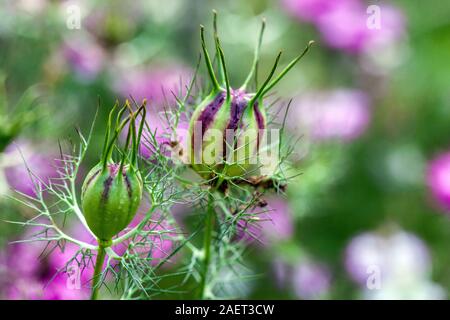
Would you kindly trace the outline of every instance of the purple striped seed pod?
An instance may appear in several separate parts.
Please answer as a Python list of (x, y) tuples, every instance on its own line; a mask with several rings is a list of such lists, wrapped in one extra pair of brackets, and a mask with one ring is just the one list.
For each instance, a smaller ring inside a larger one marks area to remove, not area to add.
[(256, 163), (261, 139), (260, 134), (266, 127), (266, 118), (264, 110), (259, 107), (258, 103), (249, 106), (251, 96), (244, 91), (231, 90), (231, 99), (227, 100), (227, 92), (221, 91), (211, 98), (207, 98), (196, 110), (190, 122), (190, 130), (189, 134), (191, 146), (191, 161), (193, 168), (203, 176), (209, 177), (213, 171), (225, 170), (228, 176), (237, 176), (245, 174), (251, 165)]
[(252, 93), (246, 90), (248, 84), (256, 77), (260, 48), (265, 27), (265, 21), (263, 21), (256, 48), (252, 67), (243, 85), (237, 90), (230, 87), (224, 56), (217, 33), (217, 15), (214, 10), (214, 35), (219, 74), (217, 79), (204, 39), (204, 27), (201, 25), (201, 42), (207, 70), (212, 84), (212, 89), (210, 93), (196, 108), (190, 122), (188, 144), (190, 162), (194, 170), (207, 179), (220, 175), (226, 179), (245, 175), (258, 166), (258, 154), (261, 148), (261, 136), (267, 125), (264, 104), (264, 98), (267, 94), (306, 53), (313, 42), (309, 42), (304, 51), (273, 79), (281, 54), (279, 53), (268, 77), (260, 87), (255, 82), (256, 92)]

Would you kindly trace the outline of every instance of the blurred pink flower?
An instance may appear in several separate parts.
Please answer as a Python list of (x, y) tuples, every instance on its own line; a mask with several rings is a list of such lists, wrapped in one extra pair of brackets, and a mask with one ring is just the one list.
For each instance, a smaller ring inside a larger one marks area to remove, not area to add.
[[(149, 158), (159, 149), (161, 153), (168, 157), (171, 156), (171, 151), (176, 151), (177, 147), (183, 147), (185, 143), (189, 125), (188, 121), (180, 117), (177, 128), (172, 128), (173, 125), (170, 112), (166, 113), (166, 111), (157, 111), (147, 106), (146, 123), (143, 129), (140, 146), (140, 154), (145, 158)], [(128, 127), (122, 131), (121, 136), (122, 140), (125, 141), (127, 136)], [(141, 120), (137, 119), (137, 126), (139, 126)]]
[(97, 76), (104, 66), (104, 63), (106, 58), (106, 54), (101, 46), (95, 42), (95, 40), (88, 36), (77, 36), (79, 35), (66, 38), (62, 47), (62, 55), (78, 77), (84, 80), (91, 80)]
[[(155, 266), (162, 262), (170, 256), (175, 248), (175, 244), (173, 239), (176, 235), (175, 230), (165, 219), (155, 219), (151, 224), (147, 226), (145, 230), (150, 231), (156, 234), (150, 236), (145, 239), (142, 239), (142, 245), (138, 244), (132, 249), (139, 253), (145, 257), (151, 259), (150, 263)], [(169, 263), (173, 263), (175, 261), (173, 256), (169, 259)]]
[(298, 298), (305, 299), (319, 299), (324, 297), (329, 291), (331, 284), (331, 275), (327, 267), (321, 264), (305, 258), (299, 263), (293, 266), (279, 259), (276, 259), (273, 265), (273, 270), (275, 274), (275, 279), (277, 284), (280, 289), (290, 287)]
[(44, 247), (43, 243), (35, 242), (30, 243), (18, 243), (10, 244), (8, 251), (8, 257), (6, 261), (5, 261), (10, 268), (9, 269), (15, 273), (24, 277), (31, 277), (35, 274), (39, 273), (42, 261), (38, 258), (42, 252), (45, 247)]
[(328, 270), (324, 265), (316, 263), (312, 261), (306, 260), (297, 265), (294, 269), (293, 272), (292, 282), (294, 287), (294, 291), (299, 298), (308, 299), (316, 299), (324, 296), (328, 292), (330, 288), (331, 276)]
[(311, 22), (317, 22), (320, 17), (327, 13), (332, 11), (343, 4), (358, 1), (356, 0), (336, 0), (332, 1), (328, 0), (282, 0), (282, 5), (285, 10), (292, 15), (304, 21)]
[(380, 4), (380, 28), (375, 28), (369, 29), (369, 36), (364, 46), (364, 51), (375, 50), (381, 50), (386, 47), (391, 46), (397, 42), (400, 41), (406, 37), (406, 20), (402, 11), (398, 8), (392, 5)]
[(294, 224), (291, 212), (286, 201), (282, 199), (274, 197), (267, 199), (267, 206), (262, 207), (256, 206), (247, 211), (237, 223), (237, 236), (239, 240), (243, 240), (250, 243), (256, 243), (265, 246), (269, 245), (274, 242), (286, 240), (292, 237), (294, 233)]
[(361, 285), (365, 287), (368, 279), (371, 274), (377, 270), (381, 276), (382, 283), (386, 283), (391, 280), (398, 281), (402, 278), (406, 278), (410, 279), (421, 278), (430, 272), (431, 264), (429, 253), (427, 247), (423, 241), (413, 234), (402, 231), (399, 231), (391, 234), (385, 235), (370, 232), (361, 234), (353, 238), (347, 246), (345, 256), (345, 266), (352, 279)]
[(360, 3), (353, 1), (336, 7), (321, 16), (318, 21), (317, 26), (327, 44), (332, 47), (356, 53), (363, 49), (366, 42), (370, 36), (370, 30), (366, 27), (367, 15), (365, 9)]
[[(149, 264), (156, 266), (170, 256), (175, 248), (175, 243), (173, 238), (176, 236), (176, 231), (167, 221), (156, 216), (142, 229), (148, 233), (146, 236), (138, 236), (133, 239), (133, 243), (130, 247), (131, 241), (126, 241), (115, 249), (117, 253), (122, 254), (128, 249), (128, 254), (137, 254), (143, 259), (147, 259)], [(164, 262), (164, 266), (167, 266), (176, 262), (176, 256), (175, 256)], [(137, 226), (139, 221), (135, 222)]]
[(44, 287), (43, 283), (33, 278), (23, 277), (24, 278), (17, 277), (12, 284), (6, 285), (4, 295), (7, 300), (43, 300), (43, 288)]
[[(33, 300), (37, 299), (52, 300), (83, 299), (88, 299), (90, 292), (90, 281), (93, 275), (93, 269), (92, 260), (87, 257), (83, 258), (78, 251), (78, 246), (67, 242), (62, 251), (59, 247), (53, 248), (54, 243), (47, 247), (47, 242), (27, 242), (25, 243), (16, 243), (9, 246), (7, 250), (7, 259), (3, 261), (7, 278), (5, 293), (7, 299), (24, 299)], [(77, 234), (83, 230), (74, 229)], [(29, 231), (26, 233), (30, 234), (33, 232)], [(75, 256), (76, 260), (72, 260)], [(91, 258), (95, 261), (95, 257)]]
[[(55, 157), (37, 150), (31, 143), (24, 141), (18, 141), (17, 143), (13, 143), (8, 146), (5, 151), (5, 155), (8, 159), (8, 163), (4, 167), (5, 174), (8, 184), (14, 189), (27, 195), (32, 196), (36, 196), (35, 180), (34, 176), (35, 176), (45, 183), (49, 183), (49, 179), (57, 177), (58, 174), (54, 166), (55, 162)], [(27, 167), (32, 171), (33, 175), (30, 177)]]
[(132, 96), (139, 104), (144, 99), (148, 99), (148, 103), (152, 108), (161, 107), (167, 102), (170, 106), (175, 103), (175, 99), (173, 95), (180, 97), (181, 91), (181, 98), (185, 91), (185, 87), (188, 86), (191, 79), (192, 73), (190, 69), (180, 65), (175, 64), (167, 66), (158, 66), (154, 65), (150, 67), (131, 70), (121, 72), (121, 78), (117, 80), (114, 85), (114, 89), (125, 98)]
[(372, 28), (365, 44), (360, 59), (361, 67), (367, 72), (378, 76), (382, 76), (389, 73), (395, 68), (400, 65), (405, 61), (408, 54), (406, 24), (406, 20), (402, 11), (393, 6), (387, 5), (380, 5), (381, 16), (379, 28)]
[(292, 272), (292, 267), (285, 262), (281, 259), (277, 258), (273, 260), (272, 265), (272, 270), (274, 278), (275, 283), (278, 289), (283, 289), (290, 283), (290, 279), (289, 278)]
[(358, 137), (364, 133), (370, 122), (371, 114), (368, 97), (362, 91), (347, 89), (337, 89), (337, 90), (326, 92), (311, 92), (303, 95), (296, 103), (294, 114), (289, 125), (295, 130), (301, 131), (302, 135), (306, 131), (313, 140), (325, 140), (336, 139), (344, 141), (350, 141)]
[(436, 202), (446, 211), (450, 212), (450, 152), (445, 152), (432, 159), (428, 165), (426, 177), (427, 184)]
[[(390, 46), (395, 42), (401, 40), (405, 35), (405, 20), (403, 15), (399, 9), (393, 6), (381, 3), (377, 3), (373, 8), (379, 9), (379, 16), (370, 10), (370, 7), (361, 1), (357, 0), (338, 0), (334, 1), (320, 0), (283, 0), (282, 4), (285, 10), (301, 20), (313, 23), (321, 33), (324, 40), (329, 46), (352, 53), (357, 53), (366, 52), (372, 50), (382, 50), (384, 46)], [(378, 23), (371, 23), (379, 17)]]
[[(155, 152), (153, 143), (157, 143), (162, 153), (169, 156), (172, 149), (173, 142), (182, 145), (186, 138), (189, 123), (184, 120), (180, 120), (177, 128), (171, 128), (167, 120), (163, 120), (164, 114), (160, 115), (148, 114), (147, 119), (150, 131), (145, 127), (141, 144), (141, 152), (144, 157), (150, 157)], [(156, 137), (153, 141), (152, 136)]]
[[(177, 231), (176, 227), (158, 212), (154, 212), (151, 218), (143, 228), (145, 235), (141, 234), (131, 239), (131, 238), (112, 248), (117, 254), (122, 255), (128, 250), (128, 254), (137, 254), (144, 259), (148, 259), (148, 262), (153, 266), (155, 266), (170, 256), (176, 247), (174, 237), (175, 239)], [(136, 227), (142, 220), (150, 207), (148, 201), (143, 201), (136, 216), (130, 224), (129, 229)], [(177, 262), (177, 254), (165, 262), (164, 267)], [(129, 231), (126, 230), (121, 233), (124, 234)]]

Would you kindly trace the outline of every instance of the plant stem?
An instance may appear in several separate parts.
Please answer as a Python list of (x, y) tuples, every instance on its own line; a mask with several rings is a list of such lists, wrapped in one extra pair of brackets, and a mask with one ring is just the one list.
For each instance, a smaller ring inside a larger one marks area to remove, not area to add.
[(204, 250), (203, 263), (200, 286), (200, 293), (199, 298), (204, 300), (205, 295), (209, 266), (211, 259), (211, 252), (212, 236), (216, 213), (214, 207), (214, 197), (211, 192), (208, 199), (208, 204), (205, 225), (204, 239), (203, 250)]
[(99, 243), (99, 247), (94, 270), (93, 281), (92, 289), (91, 300), (97, 300), (98, 296), (98, 293), (100, 285), (101, 275), (105, 257), (106, 251), (105, 252), (105, 247)]

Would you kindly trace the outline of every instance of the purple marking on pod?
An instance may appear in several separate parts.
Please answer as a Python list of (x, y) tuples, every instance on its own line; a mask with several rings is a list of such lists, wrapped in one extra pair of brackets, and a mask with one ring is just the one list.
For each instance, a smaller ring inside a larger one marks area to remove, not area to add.
[(258, 129), (265, 129), (265, 124), (264, 117), (260, 110), (257, 102), (256, 102), (253, 107), (254, 108), (256, 121), (257, 121)]
[(84, 195), (87, 189), (91, 183), (98, 175), (102, 170), (101, 168), (99, 169), (90, 177), (86, 183), (86, 187), (82, 192), (82, 196)]
[(108, 164), (109, 174), (108, 178), (104, 181), (104, 189), (102, 195), (101, 202), (105, 204), (108, 199), (109, 193), (114, 179), (117, 175), (120, 165), (118, 164), (110, 164), (109, 166)]
[(214, 99), (209, 105), (207, 105), (201, 113), (197, 121), (201, 122), (202, 130), (202, 136), (203, 138), (204, 134), (210, 126), (214, 119), (221, 106), (222, 106), (225, 99), (225, 93), (221, 92)]
[[(208, 104), (201, 112), (196, 122), (200, 122), (201, 126), (201, 134), (202, 140), (205, 133), (209, 128), (213, 122), (217, 113), (223, 104), (225, 97), (226, 93), (220, 92), (214, 99), (211, 103)], [(202, 143), (197, 147), (195, 139), (196, 134), (195, 131), (191, 138), (191, 142), (195, 149), (195, 153), (201, 152), (201, 148)]]
[[(129, 199), (132, 199), (132, 188), (131, 183), (127, 174), (125, 173), (123, 173), (123, 178), (124, 176), (126, 186)], [(131, 212), (131, 208), (133, 204), (130, 200), (130, 202), (128, 208), (128, 212)]]
[(108, 165), (109, 173), (110, 171), (110, 176), (115, 177), (117, 174), (119, 170), (120, 166), (121, 165), (117, 164), (113, 163), (113, 164)]
[(113, 181), (114, 177), (113, 176), (109, 176), (104, 182), (104, 189), (102, 194), (101, 203), (105, 204), (107, 201), (109, 196), (109, 192), (111, 188)]
[(233, 95), (233, 98), (231, 104), (230, 119), (229, 121), (226, 129), (230, 129), (235, 130), (239, 127), (242, 128), (243, 124), (243, 121), (241, 121), (243, 113), (246, 107), (248, 102), (244, 97), (243, 95)]
[[(242, 117), (248, 103), (248, 99), (246, 99), (246, 92), (238, 90), (234, 90), (232, 93), (232, 97), (230, 113), (230, 117), (227, 126), (223, 135), (223, 143), (224, 157), (228, 157), (230, 154), (229, 146), (233, 145), (233, 151), (237, 146), (237, 142), (236, 138), (234, 134), (237, 128), (242, 128), (244, 124)], [(228, 130), (233, 132), (232, 136), (227, 135)], [(234, 141), (230, 141), (231, 138)]]
[(123, 176), (125, 180), (126, 185), (129, 198), (133, 197), (132, 196), (132, 188), (131, 183), (127, 174), (125, 173), (123, 173)]
[(259, 150), (260, 142), (260, 131), (258, 130), (262, 130), (265, 129), (265, 122), (264, 117), (260, 110), (257, 102), (256, 102), (253, 107), (258, 128), (257, 141), (257, 150)]

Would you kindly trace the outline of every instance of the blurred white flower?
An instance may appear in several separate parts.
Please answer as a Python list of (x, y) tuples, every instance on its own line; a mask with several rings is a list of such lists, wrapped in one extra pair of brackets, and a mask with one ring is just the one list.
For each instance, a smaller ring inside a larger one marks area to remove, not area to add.
[[(349, 275), (361, 286), (363, 297), (370, 299), (432, 299), (443, 298), (442, 289), (431, 282), (431, 260), (428, 249), (423, 241), (413, 234), (401, 230), (387, 235), (371, 232), (361, 234), (352, 239), (346, 250), (345, 263)], [(372, 285), (373, 281), (378, 282), (378, 285)]]

